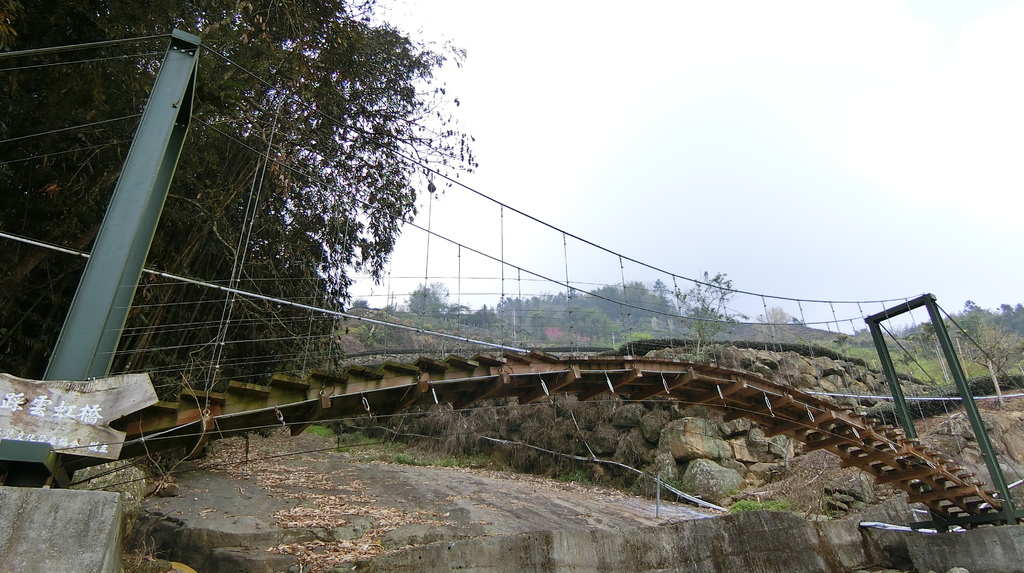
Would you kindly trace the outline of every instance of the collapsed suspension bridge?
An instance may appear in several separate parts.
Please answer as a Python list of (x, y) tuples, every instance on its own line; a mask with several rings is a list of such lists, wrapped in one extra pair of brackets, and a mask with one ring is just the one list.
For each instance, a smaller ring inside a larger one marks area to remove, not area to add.
[[(231, 381), (223, 393), (183, 390), (177, 402), (158, 402), (111, 423), (127, 435), (119, 456), (125, 459), (183, 446), (193, 453), (210, 440), (240, 434), (257, 427), (285, 423), (297, 434), (316, 420), (362, 414), (387, 416), (416, 406), (447, 405), (459, 410), (488, 399), (514, 399), (523, 404), (551, 399), (554, 394), (569, 394), (583, 400), (607, 394), (636, 401), (660, 396), (722, 412), (727, 421), (745, 417), (764, 426), (768, 435), (785, 434), (805, 444), (805, 450), (827, 450), (840, 458), (842, 466), (855, 467), (872, 475), (877, 483), (891, 483), (907, 493), (909, 501), (925, 504), (939, 524), (1011, 523), (1021, 519), (1008, 496), (995, 494), (944, 455), (921, 447), (911, 430), (882, 425), (859, 413), (754, 374), (701, 363), (634, 357), (555, 356), (536, 351), (465, 357), (452, 356), (440, 361), (422, 357), (410, 364), (388, 362), (379, 368), (351, 367), (338, 372), (315, 372), (304, 379), (278, 374), (267, 386)], [(125, 166), (92, 252), (82, 283), (45, 375), (52, 382), (105, 376), (109, 371), (146, 256), (191, 116), (191, 99), (196, 86), (196, 61), (200, 39), (176, 31)], [(69, 470), (96, 463), (95, 459), (71, 455), (65, 465)], [(876, 316), (875, 323), (889, 318), (888, 311)], [(564, 286), (573, 293), (567, 270)], [(896, 374), (885, 372), (892, 384)], [(766, 316), (770, 313), (761, 296)]]
[(378, 368), (350, 367), (338, 373), (316, 372), (304, 379), (278, 375), (266, 387), (232, 381), (223, 393), (183, 391), (177, 402), (161, 402), (122, 419), (117, 426), (128, 433), (121, 457), (133, 457), (181, 446), (194, 453), (210, 440), (242, 434), (257, 427), (286, 422), (294, 436), (319, 419), (358, 415), (389, 415), (414, 406), (447, 405), (460, 410), (482, 400), (515, 398), (522, 404), (551, 399), (554, 394), (571, 394), (582, 400), (607, 394), (636, 401), (660, 396), (722, 412), (726, 421), (747, 418), (764, 426), (766, 435), (785, 434), (805, 444), (805, 451), (826, 450), (840, 458), (842, 467), (855, 467), (872, 475), (876, 483), (892, 484), (908, 494), (908, 501), (925, 504), (936, 518), (969, 524), (974, 520), (987, 522), (1002, 509), (1002, 499), (946, 456), (921, 446), (900, 429), (880, 423), (850, 409), (750, 373), (702, 363), (634, 357), (560, 357), (536, 351), (528, 353), (480, 354), (472, 358), (452, 356), (440, 361), (421, 357), (411, 364), (389, 362)]

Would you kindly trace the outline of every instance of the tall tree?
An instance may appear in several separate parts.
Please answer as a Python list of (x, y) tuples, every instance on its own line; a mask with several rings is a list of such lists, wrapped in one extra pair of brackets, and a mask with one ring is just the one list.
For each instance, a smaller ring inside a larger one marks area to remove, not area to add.
[(718, 272), (712, 277), (705, 271), (701, 280), (695, 282), (693, 287), (686, 291), (677, 293), (682, 311), (684, 324), (689, 328), (690, 336), (697, 344), (698, 355), (708, 343), (734, 323), (735, 319), (730, 313), (726, 305), (733, 295), (732, 282), (725, 273)]
[(428, 319), (444, 317), (454, 310), (458, 312), (462, 307), (449, 304), (450, 292), (448, 286), (441, 282), (435, 282), (428, 285), (422, 284), (412, 292), (406, 302), (410, 311), (414, 314)]
[(964, 348), (964, 354), (970, 359), (988, 369), (1001, 407), (1005, 404), (998, 378), (999, 374), (1015, 374), (1012, 370), (1024, 357), (1024, 341), (1020, 335), (1004, 328), (993, 320), (979, 323), (967, 332), (971, 343)]
[[(345, 301), (353, 269), (380, 276), (403, 222), (414, 214), (416, 173), (427, 164), (467, 170), (474, 165), (467, 139), (444, 112), (447, 95), (431, 74), (448, 59), (463, 57), (458, 51), (438, 52), (377, 19), (374, 2), (278, 0), (158, 0), (142, 3), (126, 0), (72, 0), (36, 4), (12, 20), (15, 50), (167, 34), (173, 26), (203, 37), (193, 123), (147, 264), (158, 269), (324, 306)], [(97, 229), (167, 38), (162, 37), (0, 62), (0, 229), (87, 251)], [(288, 307), (252, 299), (231, 299), (216, 291), (146, 277), (135, 301), (114, 369), (180, 372), (184, 364), (215, 360), (223, 365), (217, 378), (264, 373), (329, 357), (330, 324)], [(0, 369), (27, 377), (41, 374), (78, 280), (81, 260), (38, 248), (5, 243), (0, 265)]]

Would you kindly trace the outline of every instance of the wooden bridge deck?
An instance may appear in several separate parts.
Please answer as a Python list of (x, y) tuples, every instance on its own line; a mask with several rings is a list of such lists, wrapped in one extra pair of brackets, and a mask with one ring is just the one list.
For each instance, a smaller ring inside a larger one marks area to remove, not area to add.
[(723, 412), (727, 421), (745, 417), (764, 426), (767, 435), (785, 434), (804, 443), (807, 450), (824, 449), (840, 457), (842, 466), (856, 467), (872, 475), (877, 483), (891, 483), (908, 493), (908, 502), (921, 502), (943, 519), (981, 517), (998, 511), (1002, 502), (950, 459), (906, 438), (900, 428), (877, 425), (871, 419), (829, 401), (748, 373), (701, 363), (631, 357), (558, 357), (538, 352), (526, 354), (480, 355), (470, 358), (451, 356), (442, 361), (420, 358), (411, 364), (387, 363), (376, 369), (354, 366), (337, 373), (313, 372), (306, 380), (276, 375), (267, 387), (233, 382), (224, 393), (182, 392), (178, 402), (161, 402), (123, 419), (117, 425), (128, 434), (121, 456), (126, 459), (176, 447), (197, 448), (209, 440), (236, 435), (259, 427), (285, 422), (296, 435), (318, 420), (365, 414), (387, 415), (418, 405), (448, 404), (459, 410), (481, 400), (516, 397), (520, 403), (536, 402), (556, 393), (574, 394), (581, 400), (609, 393), (634, 401), (661, 396)]

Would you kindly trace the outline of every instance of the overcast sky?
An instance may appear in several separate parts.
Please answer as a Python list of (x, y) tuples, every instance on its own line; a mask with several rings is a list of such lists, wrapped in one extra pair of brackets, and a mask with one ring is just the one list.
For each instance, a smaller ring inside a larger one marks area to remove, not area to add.
[[(417, 38), (451, 42), (469, 52), (464, 65), (441, 74), (462, 105), (454, 110), (463, 129), (474, 136), (479, 170), (458, 180), (508, 205), (611, 250), (686, 277), (725, 271), (739, 289), (787, 297), (835, 300), (893, 299), (932, 291), (946, 310), (959, 310), (968, 298), (987, 308), (1024, 301), (1024, 33), (1024, 2), (947, 0), (824, 2), (817, 0), (570, 2), (528, 0), (499, 3), (464, 0), (390, 0), (390, 21)], [(582, 282), (662, 279), (570, 240), (564, 249), (562, 237), (454, 188), (420, 203), (419, 225), (530, 270)], [(471, 276), (507, 276), (501, 292), (561, 290), (507, 282), (517, 271), (486, 263), (432, 238), (409, 228), (394, 253), (392, 289), (400, 301), (409, 288), (396, 287), (398, 277), (458, 277), (461, 292), (493, 292), (495, 287), (472, 286)]]

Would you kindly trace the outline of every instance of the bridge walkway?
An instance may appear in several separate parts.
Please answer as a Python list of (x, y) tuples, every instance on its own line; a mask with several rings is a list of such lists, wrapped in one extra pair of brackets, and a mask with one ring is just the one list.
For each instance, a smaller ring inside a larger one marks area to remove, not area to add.
[(117, 425), (129, 435), (121, 453), (123, 459), (183, 446), (194, 452), (209, 440), (237, 435), (262, 426), (286, 423), (296, 435), (318, 420), (353, 416), (393, 414), (414, 406), (450, 404), (455, 409), (466, 408), (481, 400), (515, 398), (522, 404), (548, 399), (555, 394), (573, 394), (581, 400), (609, 394), (636, 401), (660, 396), (722, 412), (727, 421), (745, 417), (762, 425), (769, 436), (785, 434), (805, 444), (805, 450), (826, 450), (839, 457), (842, 467), (856, 467), (874, 477), (875, 483), (890, 483), (907, 493), (908, 503), (921, 502), (940, 518), (979, 519), (1000, 509), (1001, 501), (979, 481), (947, 457), (907, 438), (901, 429), (881, 424), (855, 411), (751, 373), (703, 363), (624, 356), (615, 357), (593, 356), (560, 357), (535, 351), (527, 354), (479, 355), (472, 358), (452, 356), (440, 361), (420, 357), (412, 363), (387, 362), (378, 368), (352, 366), (338, 373), (314, 372), (304, 379), (278, 375), (266, 386), (231, 382), (224, 393), (181, 392), (178, 402), (160, 402), (121, 420)]

